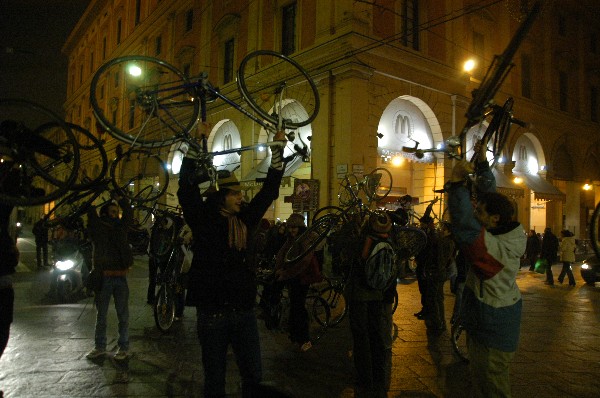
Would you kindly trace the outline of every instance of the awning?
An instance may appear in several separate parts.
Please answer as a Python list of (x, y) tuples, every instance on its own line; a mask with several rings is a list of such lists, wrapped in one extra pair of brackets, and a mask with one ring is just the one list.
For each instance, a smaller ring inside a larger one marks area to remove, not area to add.
[[(245, 176), (242, 178), (241, 182), (254, 182), (266, 178), (268, 169), (270, 165), (271, 158), (269, 156), (264, 159), (256, 166)], [(296, 156), (292, 161), (288, 163), (284, 172), (284, 177), (290, 176), (301, 166), (303, 161), (301, 156)]]
[(512, 181), (504, 172), (497, 168), (494, 168), (492, 171), (495, 177), (496, 181), (496, 187), (497, 191), (505, 195), (512, 197), (524, 197), (524, 190), (519, 186)]
[(553, 200), (565, 201), (566, 197), (560, 190), (539, 175), (513, 171), (513, 174), (522, 178), (525, 184), (528, 188), (534, 192), (534, 196), (536, 200), (544, 200), (548, 201)]

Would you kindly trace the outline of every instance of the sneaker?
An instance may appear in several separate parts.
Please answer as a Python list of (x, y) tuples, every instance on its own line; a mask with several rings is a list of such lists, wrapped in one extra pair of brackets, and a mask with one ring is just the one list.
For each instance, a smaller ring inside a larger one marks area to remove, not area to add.
[(105, 355), (106, 351), (103, 349), (94, 348), (93, 350), (89, 352), (86, 356), (87, 359), (95, 359), (101, 357)]
[(119, 348), (117, 352), (114, 356), (114, 359), (117, 360), (126, 360), (129, 356), (127, 351), (120, 348)]
[(312, 343), (309, 341), (308, 341), (303, 344), (302, 344), (300, 348), (301, 352), (305, 352), (311, 349), (312, 347)]

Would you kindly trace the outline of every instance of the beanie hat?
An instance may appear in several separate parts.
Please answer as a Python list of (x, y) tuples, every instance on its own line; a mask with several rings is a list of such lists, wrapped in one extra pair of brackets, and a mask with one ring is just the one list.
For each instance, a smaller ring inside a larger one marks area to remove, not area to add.
[(292, 213), (289, 217), (286, 222), (287, 226), (292, 227), (303, 227), (305, 226), (304, 222), (304, 218), (301, 214), (297, 213)]
[(377, 212), (369, 215), (369, 226), (372, 231), (379, 234), (383, 234), (387, 233), (391, 230), (392, 224), (390, 218), (386, 212)]

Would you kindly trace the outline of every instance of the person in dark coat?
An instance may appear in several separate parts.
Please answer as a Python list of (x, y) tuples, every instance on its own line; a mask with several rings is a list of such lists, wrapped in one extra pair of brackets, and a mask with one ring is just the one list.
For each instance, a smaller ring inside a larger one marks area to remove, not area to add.
[(196, 170), (196, 162), (190, 153), (183, 159), (179, 182), (178, 196), (185, 220), (194, 235), (193, 252), (202, 254), (194, 256), (188, 276), (188, 293), (186, 299), (186, 306), (195, 306), (197, 310), (197, 330), (202, 349), (202, 360), (204, 371), (204, 397), (225, 397), (226, 360), (228, 347), (232, 347), (242, 379), (242, 392), (244, 396), (254, 396), (262, 377), (261, 357), (257, 321), (253, 309), (256, 298), (256, 275), (248, 260), (249, 232), (256, 228), (269, 207), (279, 194), (279, 187), (283, 174), (283, 148), (285, 137), (282, 131), (274, 137), (282, 144), (272, 146), (271, 164), (262, 188), (247, 205), (243, 205), (241, 187), (234, 175), (219, 179), (219, 190), (210, 189), (204, 202), (198, 184), (209, 179), (201, 170)]
[(44, 221), (44, 215), (34, 224), (32, 231), (34, 235), (35, 239), (37, 260), (37, 265), (38, 269), (48, 266), (48, 236), (49, 230), (47, 226)]
[(559, 244), (558, 238), (552, 233), (551, 228), (547, 227), (544, 231), (544, 235), (542, 241), (540, 256), (541, 259), (545, 259), (547, 261), (546, 272), (546, 279), (545, 284), (552, 285), (554, 284), (552, 269), (552, 265), (557, 261), (557, 256), (558, 252)]
[(529, 271), (534, 271), (535, 264), (540, 253), (541, 249), (541, 243), (539, 238), (534, 230), (529, 230), (526, 246), (526, 251), (525, 253), (526, 259), (529, 264)]

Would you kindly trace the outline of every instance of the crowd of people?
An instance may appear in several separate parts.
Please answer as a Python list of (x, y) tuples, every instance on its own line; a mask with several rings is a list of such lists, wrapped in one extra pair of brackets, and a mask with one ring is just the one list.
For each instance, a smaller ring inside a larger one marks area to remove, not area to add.
[[(320, 252), (314, 250), (293, 265), (287, 265), (283, 259), (297, 237), (307, 229), (304, 215), (294, 213), (285, 221), (272, 225), (262, 217), (278, 195), (283, 171), (281, 146), (274, 146), (270, 169), (262, 188), (249, 203), (243, 203), (240, 185), (234, 175), (219, 180), (220, 189), (201, 193), (198, 184), (207, 179), (191, 157), (184, 158), (180, 174), (178, 196), (185, 222), (185, 226), (177, 225), (186, 249), (203, 255), (186, 257), (187, 294), (180, 293), (176, 317), (182, 317), (184, 305), (197, 309), (197, 334), (201, 344), (205, 397), (225, 396), (226, 357), (229, 346), (233, 349), (241, 376), (243, 396), (262, 396), (273, 392), (261, 384), (262, 372), (260, 341), (254, 308), (257, 292), (255, 270), (260, 259), (272, 259), (273, 279), (264, 296), (271, 300), (281, 296), (281, 290), (287, 288), (290, 301), (289, 338), (301, 353), (312, 349), (305, 301), (310, 284), (321, 279)], [(531, 229), (525, 236), (522, 224), (514, 221), (514, 207), (507, 197), (495, 191), (494, 178), (485, 159), (478, 159), (475, 163), (457, 162), (445, 187), (452, 224), (443, 222), (437, 225), (428, 211), (418, 220), (427, 237), (427, 245), (416, 257), (416, 273), (422, 309), (414, 315), (425, 323), (428, 334), (438, 336), (447, 330), (443, 288), (447, 279), (456, 298), (451, 323), (460, 316), (466, 330), (474, 392), (476, 397), (510, 396), (509, 368), (519, 342), (522, 307), (522, 299), (515, 277), (523, 264), (534, 270), (539, 259), (547, 261), (546, 284), (555, 284), (551, 266), (559, 259), (563, 266), (557, 282), (568, 276), (570, 286), (576, 285), (570, 265), (575, 261), (575, 241), (572, 233), (562, 230), (560, 242), (548, 227), (541, 236)], [(366, 236), (386, 239), (393, 223), (383, 212), (384, 218), (370, 220), (355, 242), (347, 245), (353, 268), (345, 293), (349, 308), (349, 324), (353, 340), (353, 358), (356, 375), (356, 397), (385, 397), (390, 384), (392, 319), (390, 308), (396, 284), (391, 282), (383, 289), (370, 288), (364, 281), (365, 240)], [(96, 316), (94, 346), (86, 358), (94, 359), (104, 356), (107, 349), (107, 314), (110, 301), (114, 299), (118, 322), (118, 349), (115, 360), (126, 360), (129, 356), (129, 288), (126, 277), (134, 259), (126, 236), (133, 217), (129, 201), (113, 192), (113, 201), (101, 206), (99, 214), (92, 207), (87, 214), (87, 237), (93, 244), (93, 269), (100, 275), (95, 294)], [(8, 340), (14, 294), (10, 277), (18, 261), (18, 251), (6, 232), (1, 229), (2, 260), (0, 270), (0, 355)], [(38, 268), (48, 265), (48, 230), (40, 220), (34, 226)], [(156, 273), (165, 259), (150, 255), (147, 303), (154, 303)], [(471, 202), (471, 189), (465, 184), (470, 174), (476, 174), (476, 205)], [(0, 205), (3, 227), (11, 209)], [(168, 220), (162, 219), (156, 228), (171, 229)]]

